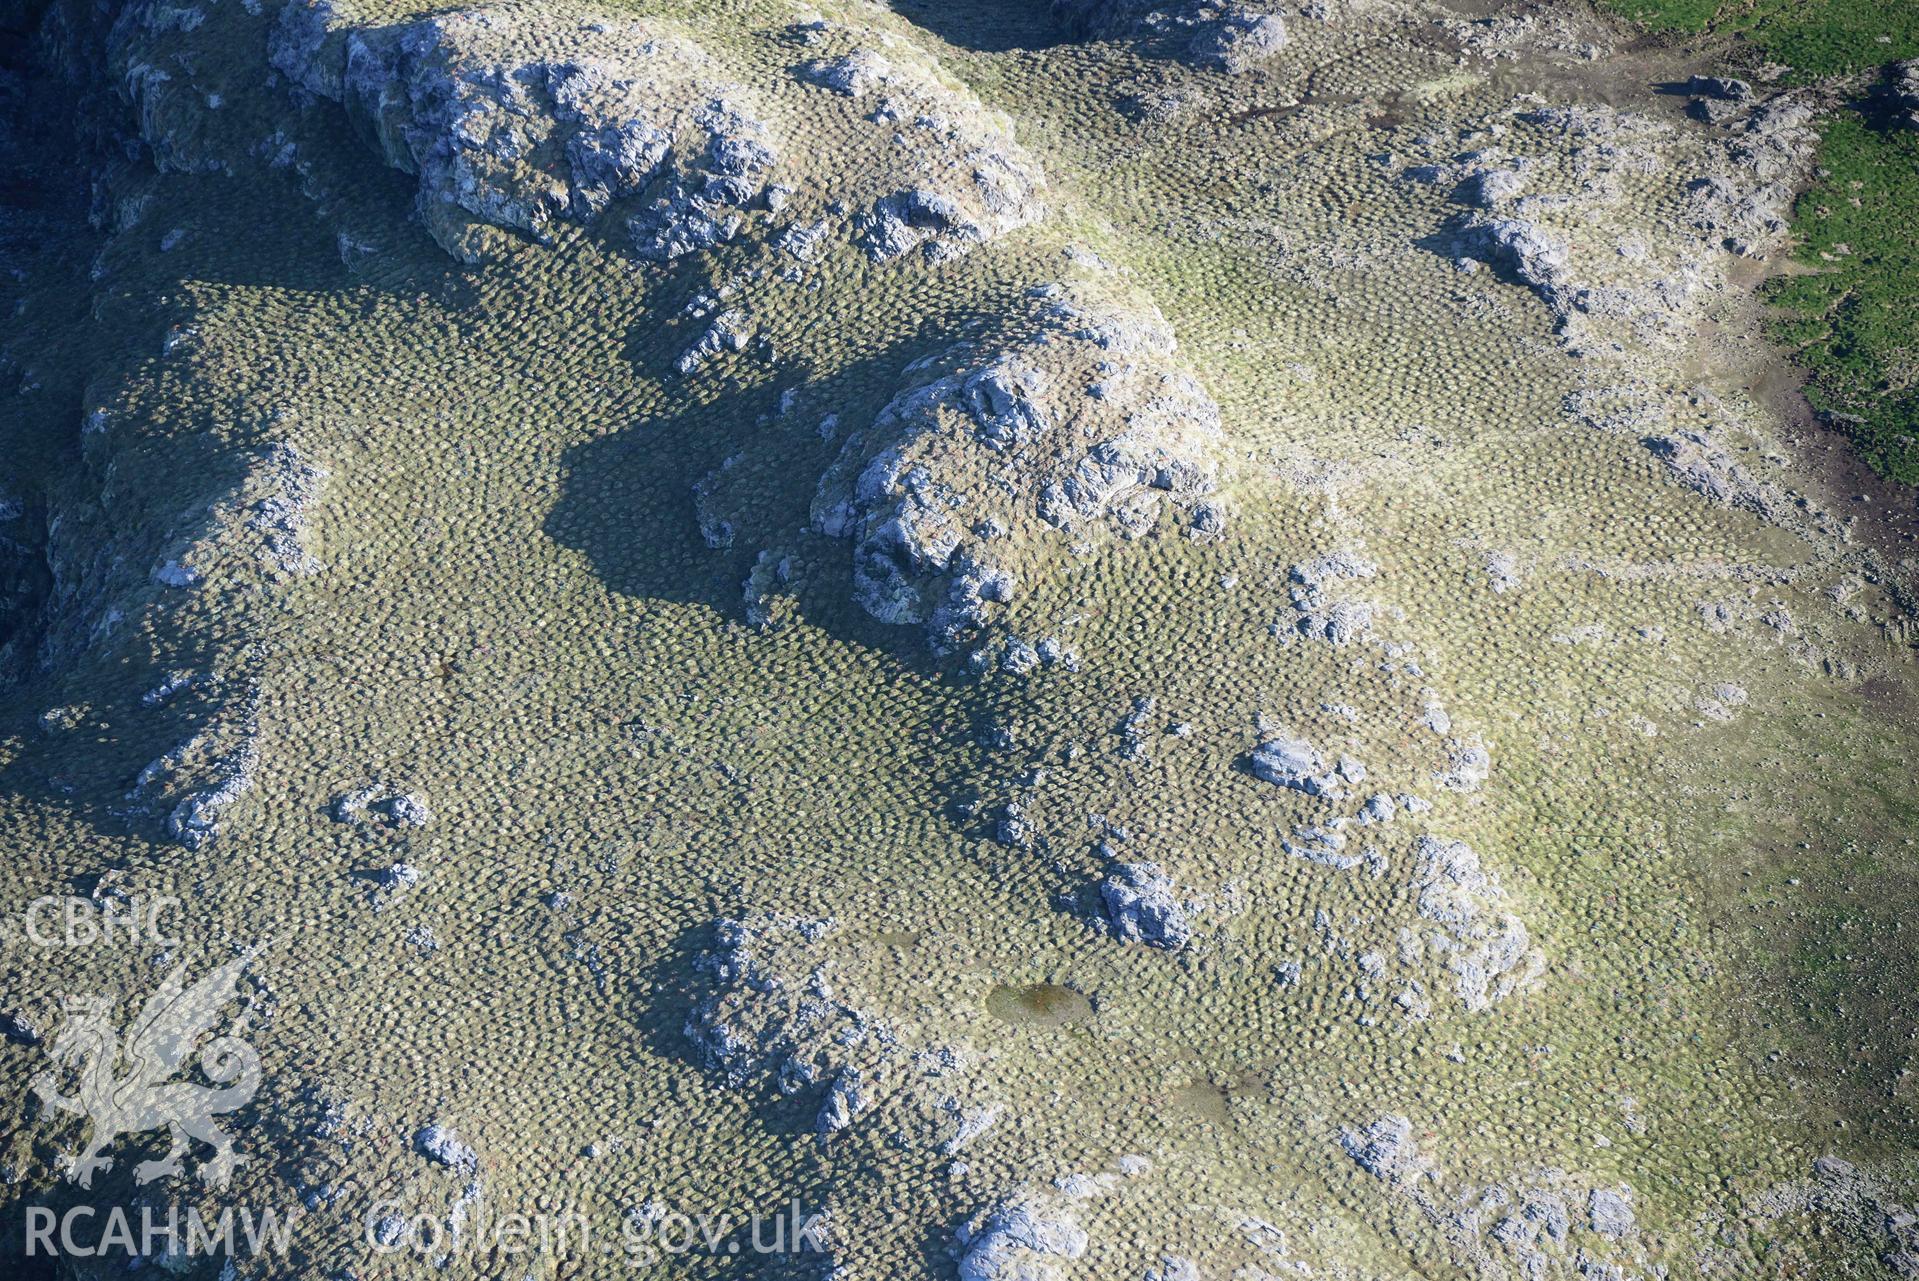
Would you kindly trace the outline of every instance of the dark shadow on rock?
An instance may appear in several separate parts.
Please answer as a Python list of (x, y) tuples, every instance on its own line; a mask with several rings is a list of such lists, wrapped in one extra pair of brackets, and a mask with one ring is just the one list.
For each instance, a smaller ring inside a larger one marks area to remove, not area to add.
[(1073, 40), (1072, 23), (1058, 15), (1050, 0), (924, 0), (887, 0), (889, 7), (907, 21), (930, 32), (951, 45), (978, 52), (992, 53), (1039, 49)]
[[(789, 378), (709, 389), (674, 369), (671, 355), (699, 337), (704, 320), (635, 334), (628, 357), (670, 386), (681, 383), (683, 407), (661, 417), (644, 419), (567, 451), (563, 492), (544, 528), (557, 543), (583, 552), (609, 589), (633, 598), (704, 604), (734, 624), (749, 626), (746, 584), (762, 554), (791, 561), (792, 579), (776, 587), (806, 621), (851, 644), (883, 652), (904, 667), (928, 676), (954, 672), (959, 660), (933, 654), (923, 626), (882, 624), (853, 600), (852, 542), (811, 531), (811, 507), (822, 479), (849, 438), (864, 431), (900, 387), (904, 369), (916, 359), (946, 346), (976, 315), (928, 321), (917, 337), (894, 342), (813, 382), (797, 369)], [(796, 403), (782, 413), (783, 392), (795, 388)], [(830, 413), (840, 425), (824, 435), (820, 425)], [(716, 356), (714, 368), (750, 356)]]

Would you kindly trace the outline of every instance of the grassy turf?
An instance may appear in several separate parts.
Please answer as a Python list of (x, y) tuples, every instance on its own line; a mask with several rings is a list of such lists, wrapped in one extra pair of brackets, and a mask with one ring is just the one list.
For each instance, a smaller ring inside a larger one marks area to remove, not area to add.
[(1821, 145), (1824, 174), (1800, 200), (1795, 219), (1799, 258), (1816, 272), (1778, 281), (1771, 294), (1782, 310), (1777, 337), (1796, 350), (1811, 374), (1807, 390), (1813, 403), (1853, 436), (1862, 454), (1880, 473), (1919, 484), (1919, 344), (1912, 335), (1915, 304), (1919, 302), (1919, 134), (1906, 130), (1876, 131), (1858, 116), (1847, 112), (1829, 122)]
[[(1919, 377), (1909, 323), (1919, 297), (1919, 135), (1900, 128), (1875, 129), (1858, 113), (1847, 111), (1827, 123), (1820, 153), (1822, 176), (1797, 206), (1794, 228), (1800, 261), (1815, 273), (1778, 283), (1772, 294), (1782, 310), (1776, 336), (1797, 351), (1809, 374), (1808, 398), (1853, 438), (1863, 458), (1884, 475), (1919, 484)], [(1615, 9), (1655, 29), (1740, 36), (1767, 60), (1788, 66), (1788, 79), (1799, 82), (1863, 73), (1893, 61), (1919, 57), (1919, 0), (1608, 0)]]
[(1608, 0), (1610, 7), (1653, 29), (1743, 36), (1771, 60), (1791, 67), (1796, 80), (1862, 71), (1890, 62), (1919, 56), (1919, 0)]

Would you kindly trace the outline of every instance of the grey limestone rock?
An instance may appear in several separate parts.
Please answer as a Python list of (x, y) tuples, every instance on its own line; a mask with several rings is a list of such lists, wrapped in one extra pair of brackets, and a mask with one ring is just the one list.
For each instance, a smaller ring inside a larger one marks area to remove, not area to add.
[(1049, 1281), (1058, 1274), (1052, 1260), (1074, 1260), (1084, 1256), (1089, 1239), (1077, 1220), (1065, 1207), (1024, 1191), (1011, 1197), (993, 1209), (960, 1226), (955, 1235), (961, 1250), (958, 1271), (960, 1281)]
[(1099, 888), (1109, 928), (1117, 938), (1169, 950), (1179, 950), (1191, 940), (1192, 928), (1172, 880), (1157, 863), (1121, 863), (1111, 868)]
[(1342, 1127), (1339, 1138), (1342, 1148), (1361, 1168), (1383, 1182), (1396, 1186), (1418, 1178), (1428, 1170), (1428, 1162), (1419, 1151), (1411, 1120), (1401, 1115), (1387, 1114), (1376, 1119), (1362, 1129), (1354, 1130)]
[(1340, 793), (1340, 781), (1319, 750), (1305, 740), (1281, 735), (1265, 740), (1253, 749), (1248, 763), (1255, 776), (1267, 782), (1315, 797), (1330, 799)]

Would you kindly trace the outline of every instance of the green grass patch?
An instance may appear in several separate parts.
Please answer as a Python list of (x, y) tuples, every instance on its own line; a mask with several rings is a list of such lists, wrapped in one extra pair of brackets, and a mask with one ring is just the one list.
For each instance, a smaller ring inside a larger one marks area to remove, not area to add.
[(1752, 43), (1767, 59), (1789, 66), (1798, 80), (1858, 72), (1890, 62), (1919, 56), (1919, 3), (1914, 0), (1717, 0), (1607, 0), (1610, 8), (1655, 30), (1740, 35)]
[(1776, 281), (1769, 293), (1782, 312), (1774, 337), (1794, 349), (1809, 372), (1808, 398), (1853, 437), (1863, 457), (1882, 474), (1919, 484), (1919, 340), (1914, 333), (1915, 304), (1919, 302), (1919, 134), (1906, 130), (1877, 131), (1858, 115), (1847, 111), (1827, 122), (1821, 152), (1824, 175), (1801, 198), (1796, 209), (1797, 257), (1812, 273)]
[[(1796, 207), (1797, 259), (1814, 273), (1777, 283), (1771, 295), (1782, 311), (1773, 337), (1797, 351), (1809, 374), (1808, 399), (1852, 437), (1862, 457), (1881, 474), (1919, 485), (1919, 376), (1914, 375), (1916, 345), (1909, 333), (1919, 291), (1919, 136), (1905, 129), (1877, 130), (1849, 109), (1826, 123), (1820, 154), (1822, 176)], [(1865, 73), (1892, 62), (1919, 57), (1919, 0), (1606, 0), (1611, 8), (1653, 29), (1741, 37), (1763, 60), (1786, 65), (1792, 83)]]

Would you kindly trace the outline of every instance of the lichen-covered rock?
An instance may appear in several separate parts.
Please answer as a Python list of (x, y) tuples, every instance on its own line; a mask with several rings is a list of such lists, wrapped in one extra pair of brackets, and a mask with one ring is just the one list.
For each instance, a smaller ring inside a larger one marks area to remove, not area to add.
[(165, 812), (164, 828), (169, 838), (190, 849), (199, 849), (218, 837), (228, 812), (253, 790), (260, 764), (259, 730), (250, 693), (239, 709), (223, 708), (210, 715), (200, 732), (142, 768), (125, 798), (146, 812)]
[(374, 823), (393, 828), (418, 828), (427, 826), (432, 820), (431, 810), (425, 800), (412, 792), (392, 792), (376, 784), (369, 783), (340, 794), (331, 803), (330, 812), (335, 821), (351, 825)]
[(169, 814), (166, 825), (169, 836), (189, 849), (197, 849), (215, 838), (224, 814), (252, 789), (259, 762), (258, 749), (249, 737), (232, 751), (213, 762), (211, 781), (182, 797)]
[(1455, 191), (1455, 198), (1463, 203), (1482, 210), (1493, 210), (1517, 198), (1525, 189), (1525, 179), (1518, 173), (1509, 169), (1488, 169), (1472, 174), (1461, 182)]
[(1139, 538), (1158, 525), (1166, 508), (1190, 511), (1215, 485), (1220, 430), (1217, 408), (1195, 379), (1172, 363), (1173, 339), (1155, 314), (1081, 306), (1054, 290), (1043, 290), (1035, 334), (997, 351), (970, 344), (954, 348), (921, 369), (920, 379), (886, 405), (868, 430), (850, 437), (813, 501), (813, 523), (821, 532), (854, 541), (854, 596), (869, 614), (891, 624), (925, 624), (936, 646), (947, 649), (984, 624), (993, 608), (1012, 600), (1024, 564), (1047, 555), (1046, 543), (1064, 531), (1083, 536), (1100, 528), (1124, 538)]
[(1689, 78), (1686, 87), (1687, 92), (1694, 95), (1724, 101), (1742, 102), (1752, 99), (1753, 90), (1749, 82), (1735, 78), (1695, 74)]
[(582, 24), (550, 31), (492, 10), (461, 10), (385, 27), (342, 28), (326, 0), (296, 0), (284, 12), (269, 48), (274, 67), (306, 91), (341, 102), (354, 124), (390, 165), (419, 178), (419, 209), (430, 233), (450, 254), (474, 262), (500, 243), (493, 231), (540, 239), (556, 219), (590, 223), (617, 206), (625, 208), (635, 250), (644, 258), (669, 261), (731, 240), (769, 185), (776, 159), (774, 134), (744, 90), (719, 78), (700, 47), (642, 23)]

